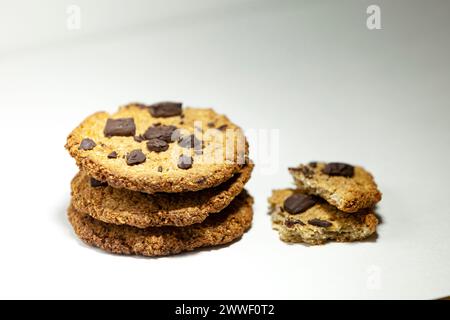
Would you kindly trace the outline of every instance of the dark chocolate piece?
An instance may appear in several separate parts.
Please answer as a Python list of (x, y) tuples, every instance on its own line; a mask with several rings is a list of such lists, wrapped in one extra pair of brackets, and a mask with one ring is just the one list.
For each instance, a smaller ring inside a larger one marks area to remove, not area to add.
[(146, 157), (144, 153), (139, 149), (136, 149), (127, 154), (126, 159), (127, 164), (131, 166), (140, 164), (145, 162), (146, 161)]
[(106, 137), (119, 136), (134, 136), (136, 132), (136, 127), (133, 118), (121, 118), (117, 119), (108, 119), (106, 123), (106, 125), (104, 129), (104, 134)]
[(174, 102), (161, 102), (149, 106), (149, 109), (152, 116), (156, 118), (163, 117), (163, 118), (168, 117), (178, 116), (182, 114), (182, 103)]
[(293, 214), (297, 214), (305, 212), (308, 209), (315, 205), (318, 201), (318, 199), (314, 196), (302, 194), (293, 194), (284, 201), (284, 208), (288, 213)]
[(96, 145), (96, 144), (92, 139), (86, 138), (81, 141), (81, 142), (78, 149), (81, 150), (93, 150)]
[(343, 163), (329, 163), (324, 167), (323, 172), (324, 173), (331, 176), (335, 176), (352, 177), (354, 174), (354, 167), (350, 165)]

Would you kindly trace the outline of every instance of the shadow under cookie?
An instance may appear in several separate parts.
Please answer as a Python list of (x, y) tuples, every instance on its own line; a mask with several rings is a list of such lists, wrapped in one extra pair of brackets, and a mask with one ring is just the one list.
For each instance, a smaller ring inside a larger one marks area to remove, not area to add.
[(159, 256), (170, 255), (193, 250), (197, 248), (226, 244), (242, 236), (244, 232), (250, 228), (253, 215), (253, 199), (245, 190), (235, 198), (228, 207), (218, 214), (208, 217), (204, 222), (184, 227), (151, 227), (143, 229), (125, 225), (115, 225), (96, 220), (90, 216), (77, 210), (71, 205), (68, 210), (69, 220), (79, 238), (86, 243), (112, 253), (121, 254), (131, 254), (147, 256)]

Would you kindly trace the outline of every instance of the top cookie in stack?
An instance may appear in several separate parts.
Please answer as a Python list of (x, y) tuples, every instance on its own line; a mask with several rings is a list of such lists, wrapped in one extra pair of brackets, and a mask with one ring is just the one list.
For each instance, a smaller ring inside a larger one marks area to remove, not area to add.
[[(66, 147), (81, 170), (72, 182), (72, 203), (69, 209), (69, 217), (77, 234), (86, 242), (116, 253), (132, 253), (152, 256), (176, 253), (202, 246), (226, 243), (238, 237), (250, 226), (252, 213), (251, 207), (252, 199), (243, 189), (254, 166), (248, 158), (248, 145), (241, 129), (230, 121), (226, 116), (217, 114), (211, 109), (183, 108), (181, 103), (163, 102), (151, 105), (131, 104), (122, 107), (115, 113), (98, 112), (85, 119), (68, 137)], [(213, 213), (221, 218), (209, 217)]]
[(247, 155), (247, 147), (242, 131), (225, 116), (217, 114), (211, 109), (185, 108), (179, 103), (161, 103), (149, 106), (133, 104), (122, 107), (113, 115), (103, 112), (95, 113), (83, 121), (68, 137), (66, 147), (81, 169), (95, 179), (107, 182), (110, 186), (149, 193), (162, 192), (170, 193), (200, 190), (216, 186), (226, 181), (241, 169)]
[(282, 240), (289, 242), (304, 242), (310, 244), (321, 244), (331, 240), (338, 241), (355, 241), (364, 239), (375, 233), (378, 222), (373, 208), (381, 199), (381, 194), (371, 174), (361, 167), (340, 163), (312, 162), (308, 164), (289, 169), (297, 185), (297, 189), (288, 189), (274, 190), (269, 200), (274, 230), (278, 230)]

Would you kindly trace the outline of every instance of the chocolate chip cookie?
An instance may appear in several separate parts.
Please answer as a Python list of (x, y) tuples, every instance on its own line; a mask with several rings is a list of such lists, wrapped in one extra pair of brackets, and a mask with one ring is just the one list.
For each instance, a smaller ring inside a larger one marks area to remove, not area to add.
[(340, 242), (355, 241), (361, 240), (367, 238), (376, 232), (378, 221), (372, 209), (368, 209), (355, 213), (350, 214), (339, 210), (328, 203), (319, 197), (305, 194), (298, 190), (289, 189), (273, 190), (269, 202), (273, 228), (279, 232), (280, 239), (286, 242), (302, 242), (313, 245), (323, 244), (329, 241), (336, 241)]
[(80, 170), (99, 181), (107, 182), (109, 186), (148, 193), (164, 192), (169, 193), (196, 191), (217, 186), (229, 179), (242, 168), (246, 162), (248, 151), (247, 143), (241, 129), (230, 121), (226, 116), (218, 114), (211, 109), (185, 108), (179, 102), (164, 102), (152, 105), (132, 104), (122, 107), (115, 113), (111, 115), (105, 112), (98, 112), (85, 119), (67, 138), (66, 148), (75, 159)]
[(361, 167), (340, 163), (312, 162), (306, 165), (300, 165), (294, 168), (288, 168), (294, 178), (298, 189), (304, 191), (305, 193), (319, 196), (343, 212), (354, 213), (366, 208), (370, 208), (380, 201), (382, 196), (371, 174)]
[(89, 177), (83, 172), (79, 172), (72, 181), (72, 205), (77, 211), (85, 213), (101, 221), (114, 224), (124, 224), (141, 228), (146, 228), (152, 226), (185, 226), (204, 221), (210, 214), (219, 212), (229, 205), (234, 198), (241, 192), (249, 179), (253, 168), (253, 163), (249, 162), (229, 180), (218, 186), (194, 192), (174, 193), (161, 193), (149, 194), (123, 189), (111, 188), (108, 184)]
[(96, 220), (89, 215), (78, 211), (71, 205), (68, 210), (68, 216), (75, 232), (81, 240), (88, 244), (116, 254), (128, 254), (148, 256), (163, 256), (188, 251), (207, 246), (215, 246), (228, 243), (242, 236), (244, 232), (250, 228), (253, 214), (252, 208), (253, 198), (244, 191), (236, 197), (228, 207), (221, 213), (212, 215), (201, 223), (185, 227), (152, 227), (143, 229), (130, 226), (110, 224)]

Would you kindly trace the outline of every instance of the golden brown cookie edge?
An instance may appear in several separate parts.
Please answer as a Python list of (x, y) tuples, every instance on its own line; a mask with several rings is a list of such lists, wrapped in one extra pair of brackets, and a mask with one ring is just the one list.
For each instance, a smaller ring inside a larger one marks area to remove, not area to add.
[(244, 190), (225, 210), (222, 215), (211, 216), (202, 223), (186, 227), (166, 227), (141, 229), (129, 226), (121, 226), (109, 224), (96, 220), (88, 215), (79, 212), (71, 205), (68, 209), (68, 217), (77, 236), (85, 243), (111, 253), (128, 255), (161, 256), (171, 255), (194, 250), (198, 248), (217, 246), (229, 243), (241, 237), (251, 226), (253, 215), (253, 198)]
[[(228, 181), (214, 188), (206, 189), (195, 192), (188, 192), (184, 194), (168, 194), (164, 195), (156, 194), (150, 195), (124, 189), (114, 189), (110, 186), (94, 188), (89, 185), (89, 177), (81, 171), (71, 181), (72, 197), (72, 204), (76, 210), (88, 214), (98, 220), (108, 223), (129, 225), (140, 228), (167, 226), (176, 226), (181, 227), (204, 221), (210, 214), (218, 213), (228, 206), (237, 195), (241, 193), (250, 178), (254, 165), (250, 160), (237, 174), (240, 175), (232, 182)], [(183, 208), (177, 208), (172, 210), (162, 208), (158, 210), (145, 212), (150, 208), (149, 197), (171, 197), (176, 204), (182, 201), (186, 203), (193, 197), (204, 198), (208, 200), (198, 204), (193, 201), (192, 205), (187, 205)], [(112, 201), (111, 193), (114, 193), (114, 201), (118, 197), (124, 198), (119, 205)], [(131, 202), (126, 211), (122, 208), (127, 205), (127, 201)], [(227, 185), (225, 189), (221, 189), (221, 185)]]

